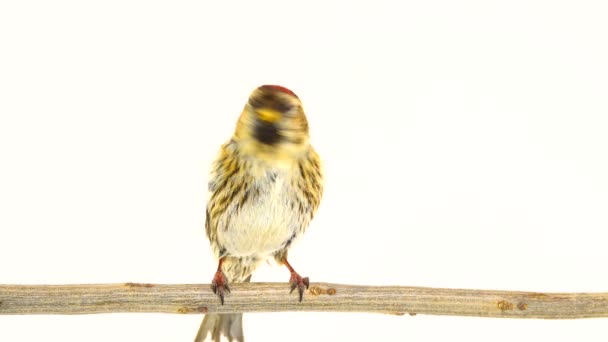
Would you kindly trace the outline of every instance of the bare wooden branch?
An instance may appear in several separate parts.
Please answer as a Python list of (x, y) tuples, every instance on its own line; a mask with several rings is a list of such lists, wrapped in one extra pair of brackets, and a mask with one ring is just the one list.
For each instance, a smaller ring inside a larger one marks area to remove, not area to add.
[(600, 317), (608, 317), (608, 293), (545, 293), (390, 286), (361, 286), (320, 283), (313, 284), (307, 292), (303, 302), (298, 302), (296, 293), (289, 294), (288, 286), (283, 283), (252, 283), (231, 285), (232, 293), (227, 296), (225, 305), (220, 305), (219, 300), (211, 291), (209, 285), (178, 285), (127, 283), (121, 284), (78, 285), (0, 285), (0, 315), (55, 314), (87, 314), (128, 312), (135, 313), (177, 313), (181, 314), (206, 313), (307, 311), (326, 312), (362, 312), (396, 314), (417, 314), (517, 318), (566, 319)]

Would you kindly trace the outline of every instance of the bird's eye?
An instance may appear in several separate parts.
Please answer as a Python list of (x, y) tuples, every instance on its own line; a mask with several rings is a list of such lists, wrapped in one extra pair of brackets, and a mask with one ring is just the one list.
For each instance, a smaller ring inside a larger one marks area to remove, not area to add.
[(261, 107), (262, 106), (262, 102), (257, 98), (250, 98), (249, 101), (249, 103), (252, 107), (257, 108)]
[(263, 100), (261, 101), (265, 101), (269, 102), (274, 100), (275, 99), (273, 95), (269, 94), (265, 94), (263, 95), (262, 95), (261, 99)]
[(278, 110), (283, 113), (286, 113), (292, 110), (293, 108), (293, 106), (289, 104), (283, 103), (278, 103), (277, 106), (277, 110)]

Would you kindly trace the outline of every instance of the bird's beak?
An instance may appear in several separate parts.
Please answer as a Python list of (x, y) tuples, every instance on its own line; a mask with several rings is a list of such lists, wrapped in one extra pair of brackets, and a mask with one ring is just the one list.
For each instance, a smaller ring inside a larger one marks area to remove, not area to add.
[(263, 122), (273, 123), (277, 122), (281, 117), (282, 115), (281, 113), (275, 110), (267, 108), (257, 109), (256, 111), (260, 120), (265, 121)]

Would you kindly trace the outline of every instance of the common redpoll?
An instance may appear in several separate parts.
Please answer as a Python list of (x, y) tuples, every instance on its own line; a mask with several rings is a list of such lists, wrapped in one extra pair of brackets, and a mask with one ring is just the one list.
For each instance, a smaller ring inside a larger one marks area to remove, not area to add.
[[(320, 202), (323, 189), (323, 177), (319, 157), (309, 142), (309, 127), (300, 99), (289, 89), (274, 85), (264, 85), (254, 90), (241, 114), (232, 138), (222, 146), (219, 154), (213, 164), (208, 185), (209, 197), (206, 212), (206, 233), (218, 262), (218, 268), (212, 282), (212, 288), (222, 303), (231, 283), (248, 282), (258, 265), (271, 257), (288, 268), (290, 274), (291, 291), (297, 289), (301, 302), (305, 288), (309, 287), (309, 280), (299, 275), (287, 261), (288, 250), (293, 241), (304, 233)], [(242, 314), (207, 314), (204, 319), (194, 342), (203, 341), (209, 333), (213, 341), (219, 341), (222, 334), (230, 340), (243, 341)]]

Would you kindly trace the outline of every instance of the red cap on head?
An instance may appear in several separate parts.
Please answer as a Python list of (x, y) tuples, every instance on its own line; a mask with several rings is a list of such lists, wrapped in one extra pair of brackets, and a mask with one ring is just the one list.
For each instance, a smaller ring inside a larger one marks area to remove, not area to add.
[(297, 98), (298, 97), (294, 92), (287, 88), (282, 86), (276, 85), (263, 85), (258, 88), (265, 89), (270, 89), (288, 94)]

